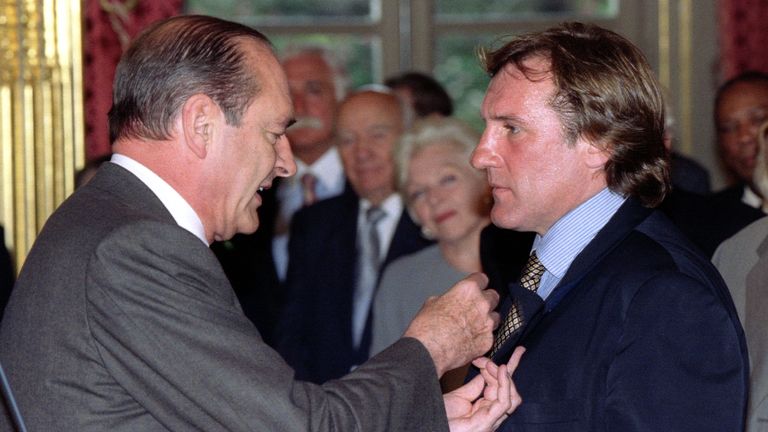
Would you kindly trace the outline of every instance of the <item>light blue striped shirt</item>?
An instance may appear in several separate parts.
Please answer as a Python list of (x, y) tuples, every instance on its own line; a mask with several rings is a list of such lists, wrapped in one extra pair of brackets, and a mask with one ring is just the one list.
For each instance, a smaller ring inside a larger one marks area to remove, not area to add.
[(537, 293), (545, 300), (559, 283), (576, 257), (606, 224), (624, 202), (626, 198), (606, 188), (563, 216), (550, 228), (544, 236), (537, 235), (532, 246), (546, 270), (542, 277)]

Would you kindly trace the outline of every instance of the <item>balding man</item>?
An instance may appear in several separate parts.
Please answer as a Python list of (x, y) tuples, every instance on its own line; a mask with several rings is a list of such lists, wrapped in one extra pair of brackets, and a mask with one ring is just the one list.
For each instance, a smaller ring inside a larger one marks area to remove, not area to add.
[[(370, 343), (369, 311), (379, 276), (388, 263), (400, 256), (417, 251), (429, 244), (409, 217), (395, 188), (393, 149), (404, 129), (404, 111), (399, 99), (392, 93), (366, 90), (352, 94), (343, 101), (339, 109), (337, 128), (339, 150), (346, 174), (354, 192), (318, 203), (297, 213), (292, 226), (287, 283), (288, 302), (279, 327), (278, 349), (296, 370), (298, 377), (319, 383), (342, 376), (367, 359)], [(370, 243), (371, 235), (375, 236), (375, 248)]]
[[(292, 369), (263, 342), (257, 330), (242, 313), (234, 293), (208, 244), (258, 229), (259, 190), (269, 188), (275, 178), (293, 175), (296, 169), (285, 134), (294, 114), (285, 76), (265, 36), (248, 27), (208, 17), (180, 16), (157, 24), (135, 40), (117, 67), (113, 105), (109, 115), (114, 157), (50, 217), (29, 254), (0, 329), (0, 356), (30, 431), (213, 431), (448, 430), (448, 417), (454, 427), (488, 429), (517, 404), (505, 366), (499, 367), (480, 401), (472, 402), (483, 390), (482, 379), (443, 400), (437, 378), (444, 372), (477, 357), (490, 347), (497, 295), (481, 289), (486, 279), (477, 275), (426, 306), (400, 341), (348, 377), (324, 387), (295, 381)], [(12, 428), (0, 418), (0, 430)]]

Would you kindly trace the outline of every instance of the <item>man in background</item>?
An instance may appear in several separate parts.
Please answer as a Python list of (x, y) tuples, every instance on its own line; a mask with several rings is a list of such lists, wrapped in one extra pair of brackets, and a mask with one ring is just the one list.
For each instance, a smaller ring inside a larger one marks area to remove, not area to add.
[(764, 122), (768, 121), (768, 74), (749, 70), (727, 81), (718, 89), (715, 100), (715, 125), (717, 133), (719, 154), (722, 162), (733, 182), (731, 186), (715, 194), (716, 198), (729, 202), (740, 202), (759, 209), (764, 198), (754, 185), (753, 176), (758, 148), (758, 131)]
[(449, 116), (453, 115), (453, 103), (451, 98), (445, 89), (436, 79), (429, 75), (420, 72), (412, 71), (410, 72), (404, 72), (386, 79), (384, 84), (390, 88), (404, 101), (413, 108), (413, 112), (417, 118), (424, 118), (432, 115)]
[[(243, 311), (208, 244), (257, 230), (261, 190), (268, 189), (275, 178), (291, 176), (296, 169), (285, 134), (294, 117), (287, 81), (266, 37), (251, 28), (214, 18), (189, 15), (160, 22), (136, 38), (117, 66), (113, 99), (109, 117), (114, 154), (89, 183), (79, 189), (52, 214), (29, 253), (0, 328), (0, 357), (30, 431), (132, 431), (203, 430), (214, 431), (447, 430), (449, 425), (465, 430), (487, 430), (515, 408), (517, 399), (502, 365), (483, 393), (482, 379), (442, 399), (438, 379), (442, 373), (474, 359), (490, 347), (497, 294), (482, 288), (486, 280), (478, 274), (463, 281), (445, 295), (428, 303), (400, 341), (346, 378), (322, 387), (294, 380), (294, 372), (262, 339)], [(0, 429), (9, 430), (10, 426), (0, 417)]]
[(394, 259), (421, 249), (431, 243), (420, 236), (420, 230), (410, 218), (395, 187), (394, 147), (406, 126), (403, 106), (395, 94), (366, 90), (352, 94), (343, 101), (339, 109), (337, 136), (339, 152), (353, 191), (306, 208), (296, 214), (291, 231), (290, 256), (286, 295), (288, 299), (278, 332), (278, 350), (295, 369), (299, 378), (319, 383), (342, 376), (367, 359), (371, 338), (370, 310), (381, 272)]
[(334, 140), (337, 104), (345, 96), (347, 84), (345, 69), (330, 51), (319, 47), (306, 47), (287, 51), (282, 57), (282, 64), (287, 76), (296, 115), (296, 123), (289, 128), (287, 135), (297, 162), (297, 172), (295, 176), (281, 181), (276, 188), (278, 209), (272, 248), (279, 279), (284, 281), (288, 265), (288, 253), (287, 249), (289, 226), (294, 213), (303, 206), (311, 205), (320, 200), (339, 195), (344, 191), (345, 179), (342, 164)]
[(263, 225), (255, 234), (234, 236), (231, 240), (214, 244), (213, 248), (237, 294), (247, 317), (252, 320), (268, 343), (273, 344), (274, 329), (285, 300), (282, 287), (288, 264), (287, 244), (290, 224), (294, 213), (300, 208), (343, 193), (346, 179), (334, 141), (336, 106), (346, 92), (346, 71), (330, 51), (320, 47), (290, 47), (283, 55), (281, 62), (286, 74), (297, 121), (286, 131), (292, 151), (296, 158), (297, 172), (295, 176), (276, 180), (272, 189), (262, 193), (263, 202), (258, 212)]
[[(762, 195), (752, 180), (757, 152), (758, 129), (768, 118), (768, 75), (755, 72), (747, 72), (736, 77), (723, 84), (718, 90), (715, 101), (715, 121), (721, 162), (734, 182), (732, 186), (713, 194), (702, 196), (677, 186), (660, 207), (676, 225), (710, 257), (722, 242), (765, 214), (761, 209)], [(674, 183), (675, 161), (673, 153), (672, 164), (672, 179)]]

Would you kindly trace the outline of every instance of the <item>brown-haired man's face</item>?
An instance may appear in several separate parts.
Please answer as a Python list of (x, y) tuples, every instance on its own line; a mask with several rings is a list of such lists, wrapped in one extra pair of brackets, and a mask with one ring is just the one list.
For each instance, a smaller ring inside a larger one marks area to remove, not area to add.
[(490, 218), (497, 226), (524, 231), (534, 231), (543, 236), (557, 220), (606, 186), (603, 168), (593, 163), (594, 146), (579, 137), (572, 146), (567, 142), (561, 120), (549, 103), (556, 87), (548, 71), (548, 60), (535, 57), (526, 61), (525, 65), (543, 76), (531, 82), (515, 65), (509, 64), (497, 73), (491, 81), (481, 108), (481, 113), (486, 123), (485, 130), (473, 154), (471, 162), (475, 168), (486, 170), (494, 201)]

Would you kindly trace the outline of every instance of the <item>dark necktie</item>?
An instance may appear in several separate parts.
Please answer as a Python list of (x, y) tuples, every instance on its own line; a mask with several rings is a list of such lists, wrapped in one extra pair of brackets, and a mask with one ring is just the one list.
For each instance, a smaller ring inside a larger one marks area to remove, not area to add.
[(377, 224), (387, 215), (380, 207), (370, 207), (366, 213), (366, 219), (359, 240), (359, 256), (357, 268), (357, 277), (353, 303), (352, 331), (354, 347), (358, 347), (361, 341), (378, 277), (380, 262), (380, 240), (377, 228)]
[[(489, 357), (493, 357), (501, 346), (524, 325), (524, 316), (519, 303), (515, 299), (509, 311), (497, 333)], [(534, 251), (530, 256), (523, 270), (520, 282), (521, 286), (533, 292), (537, 292), (541, 278), (544, 273), (545, 269)]]

